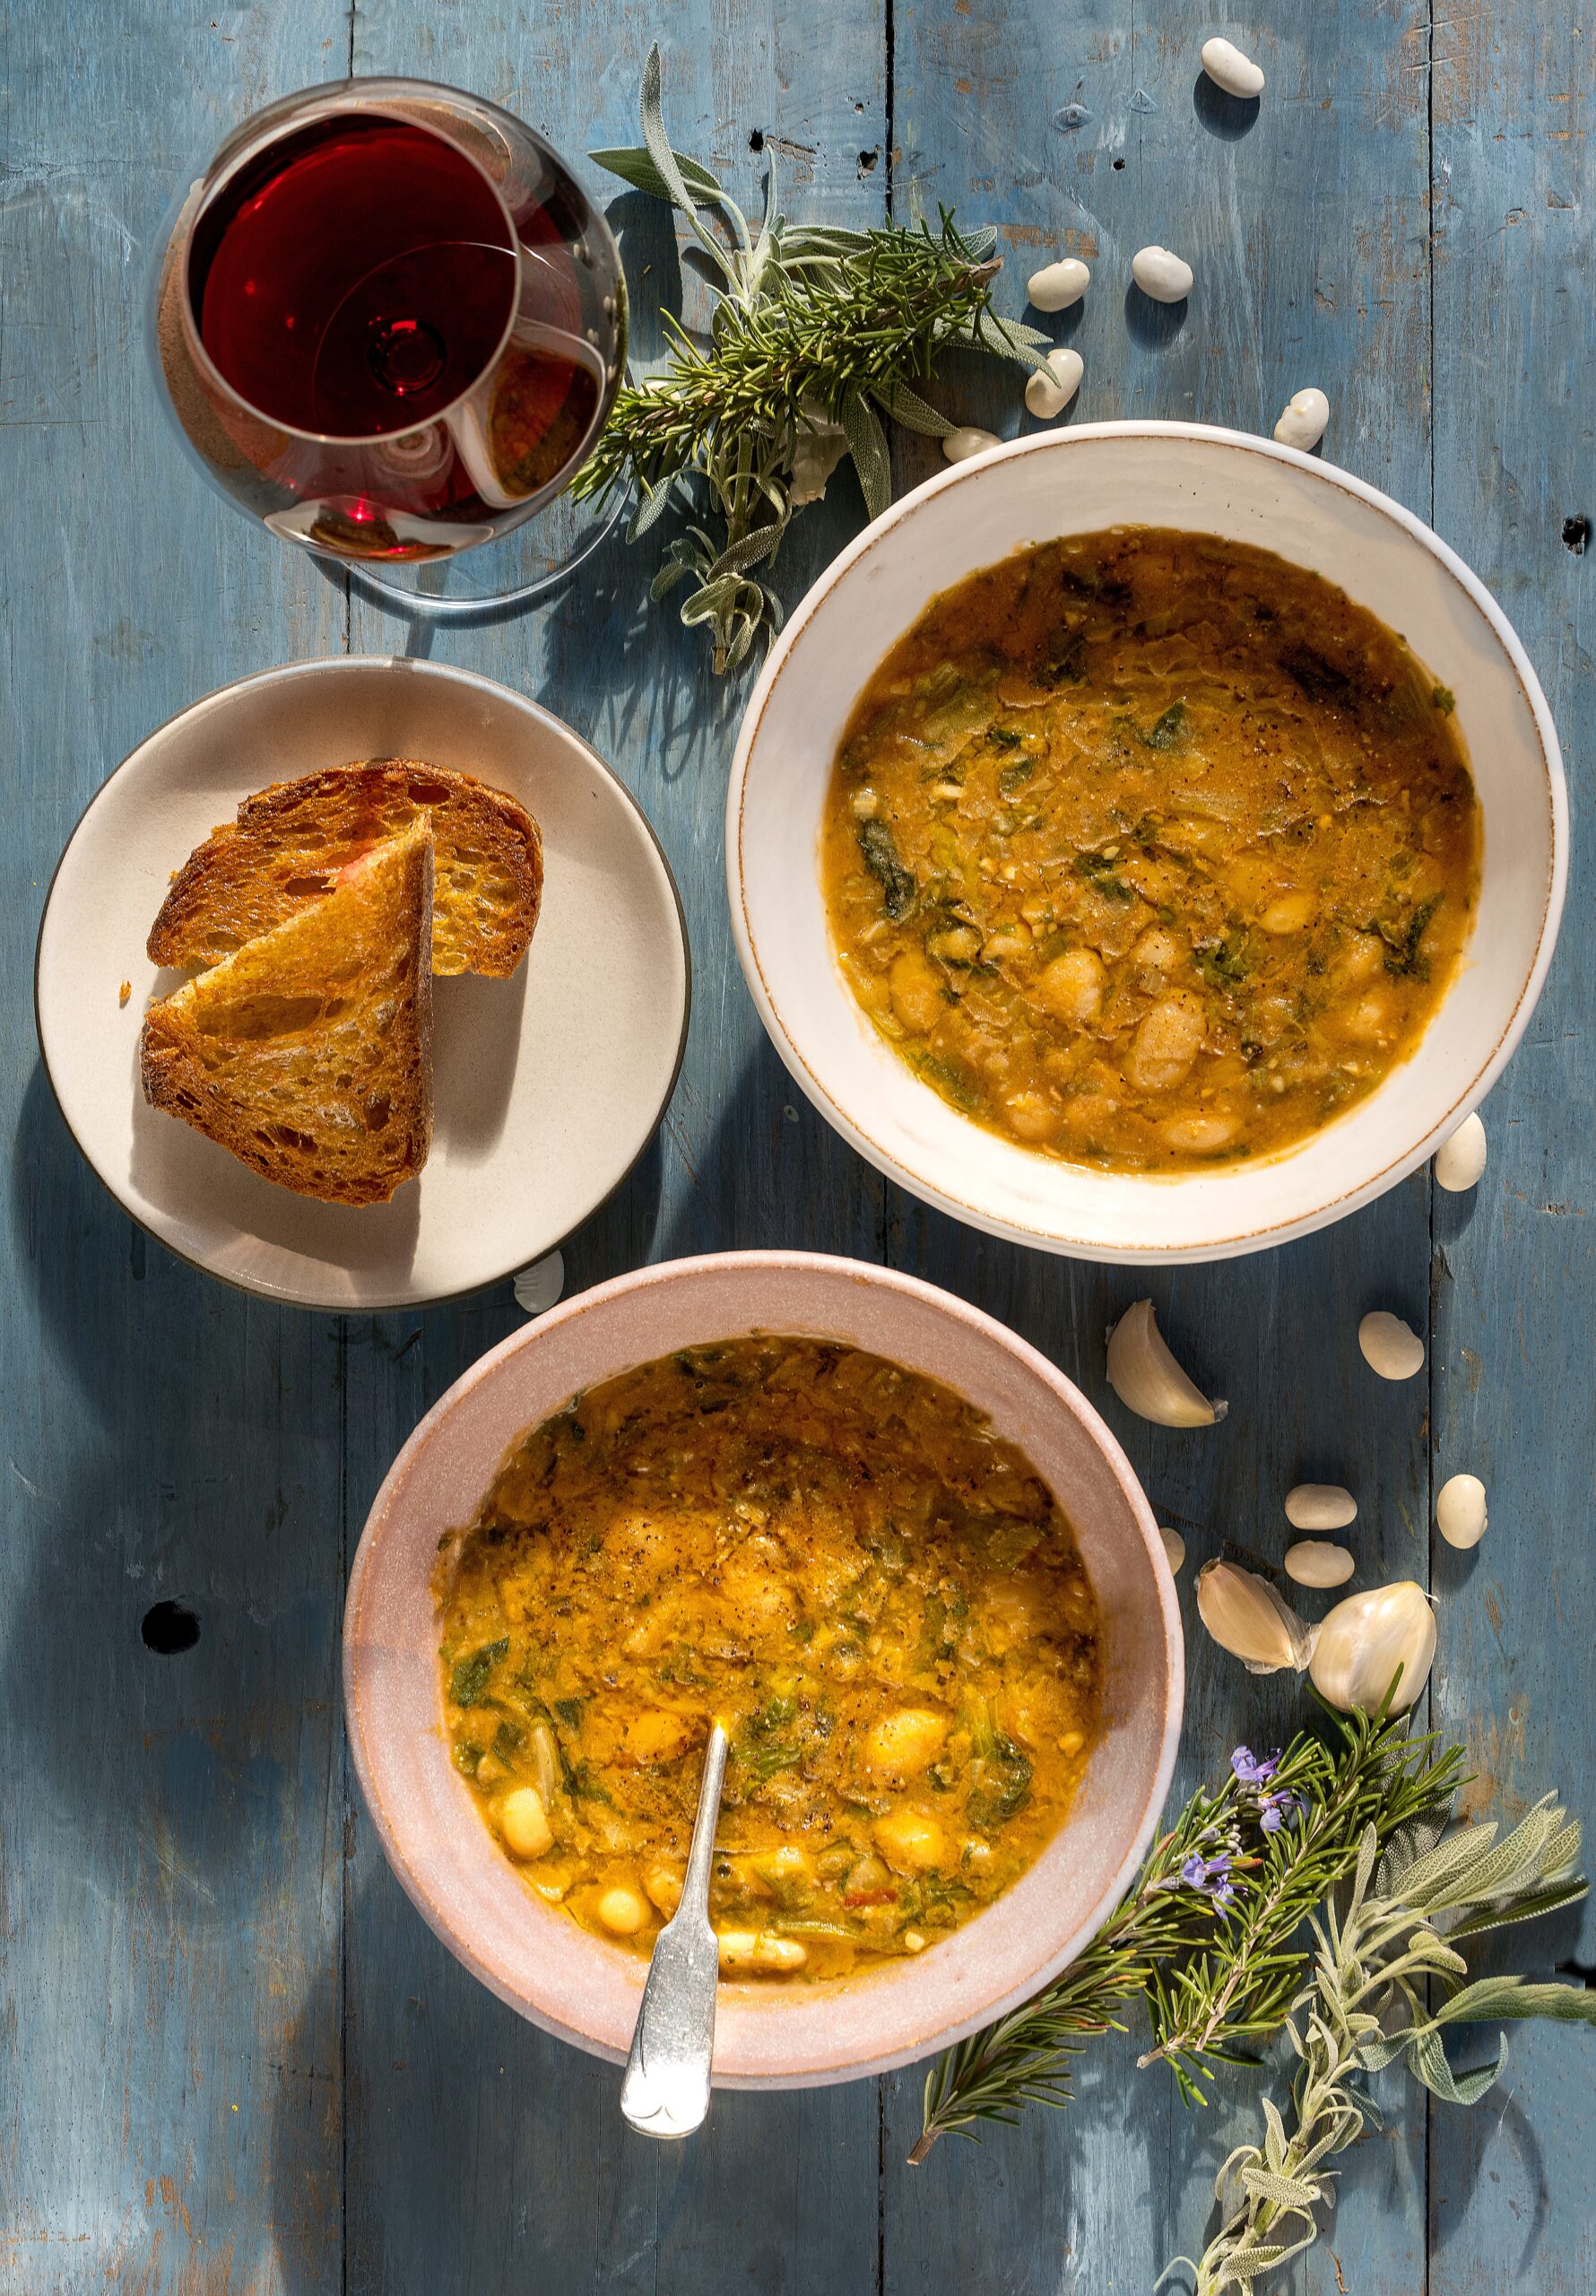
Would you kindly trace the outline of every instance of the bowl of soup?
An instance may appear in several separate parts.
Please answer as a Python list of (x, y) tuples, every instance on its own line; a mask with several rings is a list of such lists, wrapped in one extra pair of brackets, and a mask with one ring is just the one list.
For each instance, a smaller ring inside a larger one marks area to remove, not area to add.
[(714, 2077), (724, 2085), (799, 2085), (859, 2077), (928, 2055), (1027, 1998), (1082, 1950), (1135, 1871), (1161, 1812), (1179, 1735), (1184, 1658), (1175, 1596), (1148, 1502), (1105, 1423), (1051, 1362), (991, 1318), (919, 1281), (852, 1261), (772, 1252), (672, 1262), (596, 1287), (493, 1350), (442, 1398), (402, 1450), (371, 1510), (352, 1569), (344, 1630), (344, 1686), (353, 1764), (387, 1857), (415, 1905), (454, 1953), (502, 1999), (549, 2031), (612, 2060), (628, 2051), (652, 1944), (678, 1901), (708, 1727), (719, 1720), (731, 1740), (709, 1892), (722, 1966)]
[(1557, 737), (1537, 678), (1503, 612), (1453, 552), (1408, 511), (1347, 474), (1271, 442), (1187, 424), (1089, 425), (1019, 440), (933, 479), (871, 526), (807, 594), (766, 665), (742, 723), (728, 799), (727, 867), (734, 935), (755, 1004), (792, 1074), (837, 1128), (886, 1174), (975, 1226), (1078, 1257), (1149, 1262), (1211, 1259), (1277, 1243), (1337, 1220), (1411, 1172), (1491, 1087), (1525, 1027), (1552, 955), (1566, 882), (1567, 805)]

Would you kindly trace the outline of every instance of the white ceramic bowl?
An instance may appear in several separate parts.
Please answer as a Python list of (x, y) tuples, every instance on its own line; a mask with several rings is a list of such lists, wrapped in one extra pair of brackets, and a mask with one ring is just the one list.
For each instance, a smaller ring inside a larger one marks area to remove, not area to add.
[(1066, 1507), (1104, 1617), (1105, 1719), (1068, 1822), (1026, 1874), (984, 1912), (923, 1952), (860, 1978), (785, 1987), (749, 1980), (720, 1987), (715, 2076), (721, 2086), (801, 2086), (864, 2076), (928, 2054), (1028, 1998), (1080, 1952), (1113, 1907), (1149, 1842), (1167, 1794), (1180, 1729), (1184, 1660), (1178, 1606), (1151, 1511), (1119, 1446), (1094, 1409), (1049, 1361), (993, 1319), (918, 1280), (853, 1261), (799, 1254), (744, 1253), (669, 1263), (620, 1278), (579, 1296), (490, 1352), (439, 1401), (401, 1451), (371, 1509), (351, 1570), (344, 1627), (344, 1684), (351, 1750), (361, 1787), (393, 1869), (425, 1918), (459, 1959), (501, 1998), (543, 2028), (613, 2061), (625, 2058), (644, 1981), (644, 1963), (532, 1897), (500, 1851), (451, 1761), (444, 1730), (432, 1575), (441, 1534), (472, 1520), (505, 1452), (517, 1437), (594, 1383), (680, 1348), (760, 1330), (841, 1338), (943, 1381), (988, 1412), (998, 1431), (1019, 1444)]
[[(1184, 423), (1088, 425), (1021, 439), (945, 472), (896, 505), (833, 563), (794, 612), (755, 690), (742, 725), (729, 791), (726, 846), (732, 920), (744, 971), (763, 1022), (796, 1081), (837, 1129), (878, 1168), (923, 1198), (981, 1229), (1080, 1257), (1148, 1263), (1209, 1260), (1274, 1245), (1340, 1219), (1412, 1171), (1488, 1090), (1521, 1037), (1548, 969), (1565, 892), (1567, 804), (1557, 736), (1538, 681), (1505, 614), (1453, 552), (1402, 507), (1343, 472), (1258, 438)], [(934, 595), (1017, 550), (1066, 535), (1134, 524), (1184, 528), (1256, 544), (1323, 576), (1400, 632), (1455, 700), (1484, 816), (1483, 883), (1474, 928), (1455, 978), (1417, 1050), (1374, 1093), (1305, 1143), (1268, 1160), (1178, 1177), (1108, 1173), (1032, 1154), (966, 1120), (914, 1075), (869, 1024), (842, 978), (829, 944), (817, 861), (823, 803), (837, 745), (862, 687)]]

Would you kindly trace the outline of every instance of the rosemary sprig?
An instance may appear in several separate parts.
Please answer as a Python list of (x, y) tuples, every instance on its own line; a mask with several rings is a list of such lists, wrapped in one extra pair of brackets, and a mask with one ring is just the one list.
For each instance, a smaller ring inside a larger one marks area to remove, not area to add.
[[(1216, 2197), (1231, 2211), (1200, 2259), (1179, 2258), (1194, 2274), (1193, 2296), (1247, 2287), (1313, 2244), (1336, 2170), (1325, 2164), (1379, 2117), (1360, 2077), (1402, 2056), (1416, 2080), (1447, 2101), (1472, 2105), (1495, 2083), (1506, 2061), (1505, 2035), (1493, 2059), (1466, 2074), (1456, 2074), (1444, 2054), (1444, 2030), (1459, 2022), (1542, 2018), (1596, 2024), (1596, 1997), (1584, 1988), (1496, 1976), (1470, 1982), (1459, 1941), (1535, 1917), (1583, 1898), (1587, 1885), (1576, 1871), (1581, 1830), (1548, 1794), (1501, 1843), (1495, 1823), (1466, 1825), (1448, 1834), (1420, 1821), (1400, 1829), (1383, 1851), (1374, 1825), (1365, 1831), (1349, 1901), (1341, 1912), (1330, 1903), (1312, 1926), (1317, 1951), (1312, 1979), (1297, 1996), (1284, 2027), (1301, 2066), (1292, 2090), (1296, 2126), (1288, 2132), (1278, 2107), (1263, 2100), (1264, 2138), (1233, 2151), (1216, 2179)], [(1426, 2000), (1427, 1985), (1440, 1996), (1433, 2011)]]
[(707, 165), (672, 148), (664, 127), (660, 51), (653, 47), (646, 67), (639, 106), (643, 146), (595, 152), (589, 156), (635, 187), (672, 203), (712, 269), (717, 299), (707, 341), (697, 342), (667, 315), (672, 356), (664, 371), (620, 391), (605, 430), (572, 489), (578, 497), (602, 496), (630, 483), (639, 491), (634, 540), (673, 504), (687, 514), (652, 589), (658, 599), (686, 576), (693, 580), (681, 618), (710, 627), (717, 673), (739, 666), (759, 636), (780, 628), (782, 604), (767, 579), (794, 511), (818, 498), (841, 455), (851, 456), (872, 517), (891, 500), (885, 416), (930, 436), (945, 436), (953, 426), (913, 387), (933, 378), (938, 352), (953, 343), (975, 346), (1032, 367), (1046, 337), (992, 310), (990, 287), (1001, 268), (993, 230), (961, 234), (945, 210), (937, 226), (857, 231), (790, 223), (778, 209), (773, 142), (768, 141), (766, 211), (756, 230)]
[(1201, 2102), (1209, 2069), (1278, 2031), (1287, 2016), (1312, 1950), (1304, 1926), (1354, 1866), (1367, 1830), (1380, 1842), (1449, 1805), (1461, 1777), (1462, 1750), (1438, 1751), (1433, 1735), (1412, 1736), (1407, 1720), (1326, 1710), (1330, 1737), (1301, 1732), (1282, 1756), (1258, 1759), (1238, 1747), (1228, 1776), (1215, 1792), (1201, 1789), (1150, 1853), (1137, 1880), (1084, 1954), (1030, 2002), (940, 2057), (927, 2079), (921, 2136), (909, 2157), (920, 2162), (941, 2135), (976, 2135), (979, 2121), (1013, 2122), (1026, 2104), (1070, 2102), (1070, 2062), (1085, 2039), (1122, 2025), (1122, 2013), (1145, 2000), (1153, 2020), (1154, 2047), (1141, 2061), (1167, 2060), (1189, 2099)]

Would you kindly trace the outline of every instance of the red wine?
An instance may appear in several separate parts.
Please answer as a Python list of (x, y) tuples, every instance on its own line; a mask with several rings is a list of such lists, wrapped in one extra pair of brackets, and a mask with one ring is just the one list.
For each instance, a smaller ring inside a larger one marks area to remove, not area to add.
[(285, 99), (230, 140), (169, 246), (156, 292), (157, 352), (174, 417), (206, 472), (225, 494), (283, 536), (346, 559), (447, 557), (511, 529), (551, 500), (582, 461), (619, 383), (625, 343), (625, 292), (613, 241), (559, 156), (507, 112), (422, 83), (383, 82)]
[(425, 422), (455, 401), (492, 363), (514, 312), (519, 290), (517, 257), (503, 208), (481, 172), (449, 142), (422, 127), (393, 117), (351, 112), (317, 122), (260, 152), (209, 206), (195, 226), (187, 283), (201, 343), (222, 378), (246, 402), (278, 423), (324, 437), (369, 440)]

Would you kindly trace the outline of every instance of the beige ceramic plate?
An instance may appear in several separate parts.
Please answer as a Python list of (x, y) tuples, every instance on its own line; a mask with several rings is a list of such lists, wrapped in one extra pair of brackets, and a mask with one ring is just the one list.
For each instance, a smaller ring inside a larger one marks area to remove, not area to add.
[[(278, 668), (204, 698), (149, 737), (106, 782), (79, 823), (56, 873), (40, 927), (36, 973), (37, 1022), (47, 1070), (66, 1122), (94, 1170), (129, 1213), (171, 1249), (221, 1278), (268, 1296), (333, 1310), (422, 1305), (495, 1282), (552, 1248), (620, 1184), (657, 1126), (673, 1085), (687, 1027), (690, 969), (681, 907), (668, 865), (643, 814), (616, 778), (564, 724), (529, 700), (478, 676), (419, 661), (348, 657)], [(477, 775), (524, 803), (542, 829), (546, 873), (540, 920), (527, 961), (509, 981), (462, 977), (435, 982), (435, 1137), (426, 1170), (384, 1207), (345, 1208), (300, 1198), (262, 1179), (186, 1126), (144, 1105), (138, 1080), (138, 1036), (145, 1006), (178, 979), (150, 965), (143, 943), (174, 869), (254, 789), (328, 764), (400, 754)]]
[(874, 1265), (806, 1254), (742, 1253), (668, 1263), (617, 1279), (577, 1297), (490, 1352), (447, 1393), (406, 1443), (375, 1501), (353, 1564), (344, 1619), (344, 1687), (351, 1758), (388, 1859), (423, 1917), (469, 1970), (507, 2003), (547, 2030), (614, 2061), (627, 2054), (646, 1966), (532, 1896), (501, 1852), (451, 1761), (444, 1730), (431, 1578), (441, 1534), (472, 1520), (504, 1453), (517, 1436), (599, 1380), (683, 1347), (760, 1330), (839, 1338), (945, 1382), (989, 1413), (999, 1433), (1020, 1445), (1066, 1508), (1105, 1619), (1105, 1719), (1069, 1821), (1022, 1877), (988, 1909), (920, 1955), (850, 1979), (785, 1987), (750, 1980), (720, 1987), (714, 2075), (718, 2085), (788, 2088), (861, 2077), (929, 2054), (1018, 2005), (1079, 1953), (1113, 1907), (1149, 1841), (1167, 1789), (1180, 1729), (1184, 1661), (1175, 1593), (1149, 1505), (1114, 1437), (1085, 1398), (1045, 1358), (993, 1319), (931, 1285)]

